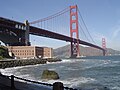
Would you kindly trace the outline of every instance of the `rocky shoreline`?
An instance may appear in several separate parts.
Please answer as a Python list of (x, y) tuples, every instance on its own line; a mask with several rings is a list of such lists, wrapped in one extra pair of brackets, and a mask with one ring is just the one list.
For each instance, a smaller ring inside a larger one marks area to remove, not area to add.
[(54, 62), (61, 61), (61, 59), (55, 58), (50, 58), (46, 59), (21, 59), (13, 60), (15, 59), (7, 60), (1, 60), (0, 63), (0, 68), (4, 69), (5, 68), (13, 67), (22, 66), (30, 65), (41, 64), (46, 64), (48, 62)]

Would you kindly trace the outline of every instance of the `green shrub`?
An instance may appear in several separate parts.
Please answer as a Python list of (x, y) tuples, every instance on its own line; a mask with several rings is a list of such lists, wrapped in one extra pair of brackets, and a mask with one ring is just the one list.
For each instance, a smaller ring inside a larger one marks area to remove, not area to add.
[(2, 55), (1, 57), (0, 55), (0, 60), (3, 59)]
[(0, 46), (0, 54), (1, 58), (8, 58), (9, 57), (8, 50), (6, 47), (2, 46)]

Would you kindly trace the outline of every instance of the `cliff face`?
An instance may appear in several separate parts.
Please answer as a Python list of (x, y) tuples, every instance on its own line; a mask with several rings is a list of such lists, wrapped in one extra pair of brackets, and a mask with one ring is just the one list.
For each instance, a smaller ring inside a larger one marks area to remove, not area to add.
[(0, 46), (0, 56), (1, 60), (3, 58), (9, 58), (8, 49), (6, 47), (2, 46)]
[[(80, 55), (83, 56), (102, 56), (103, 55), (102, 51), (91, 47), (86, 47), (80, 46)], [(55, 49), (54, 50), (54, 56), (57, 57), (61, 57), (65, 58), (70, 57), (70, 45), (68, 45)], [(120, 53), (120, 51), (115, 50), (108, 48), (107, 51), (107, 55), (119, 55)]]

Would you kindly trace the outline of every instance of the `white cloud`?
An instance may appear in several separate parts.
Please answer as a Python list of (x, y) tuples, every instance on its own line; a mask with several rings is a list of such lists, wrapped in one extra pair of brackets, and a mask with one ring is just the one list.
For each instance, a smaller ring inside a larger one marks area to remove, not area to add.
[(110, 48), (117, 50), (120, 50), (120, 41), (119, 43), (120, 37), (119, 38), (120, 32), (120, 24), (117, 25), (113, 27), (110, 35), (108, 44)]
[(113, 32), (112, 39), (116, 38), (118, 35), (120, 31), (120, 26), (116, 28)]
[(120, 42), (117, 42), (111, 39), (111, 37), (103, 35), (103, 34), (96, 32), (94, 32), (93, 35), (95, 37), (94, 40), (95, 40), (97, 45), (101, 46), (102, 44), (102, 38), (105, 38), (106, 40), (106, 47), (108, 48), (117, 49), (115, 50), (120, 50), (119, 43)]
[(100, 45), (101, 45), (102, 41), (102, 38), (106, 38), (104, 39), (108, 40), (106, 36), (102, 34), (97, 32), (93, 32), (93, 37), (96, 43)]
[(120, 33), (120, 24), (117, 25), (112, 28), (111, 37), (112, 35), (112, 40), (116, 39)]
[(109, 41), (110, 48), (117, 50), (119, 50), (120, 52), (120, 43), (118, 42), (114, 42), (116, 41), (112, 42), (112, 40), (110, 43)]

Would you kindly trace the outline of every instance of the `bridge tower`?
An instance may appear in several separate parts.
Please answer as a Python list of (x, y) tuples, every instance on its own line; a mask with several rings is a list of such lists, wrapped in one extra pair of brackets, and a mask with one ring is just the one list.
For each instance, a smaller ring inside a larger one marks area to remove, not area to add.
[[(78, 10), (77, 5), (73, 6), (70, 6), (70, 34), (71, 38), (74, 38), (79, 39), (78, 25)], [(80, 54), (79, 43), (78, 39), (77, 42), (74, 42), (74, 39), (72, 43), (71, 41), (71, 57), (74, 57), (72, 58), (79, 56)]]
[(30, 46), (29, 37), (29, 24), (28, 20), (25, 20), (24, 24), (25, 24), (26, 31), (25, 32), (25, 44), (26, 46)]
[(104, 49), (103, 54), (104, 57), (106, 54), (106, 42), (105, 38), (102, 38), (102, 48)]

